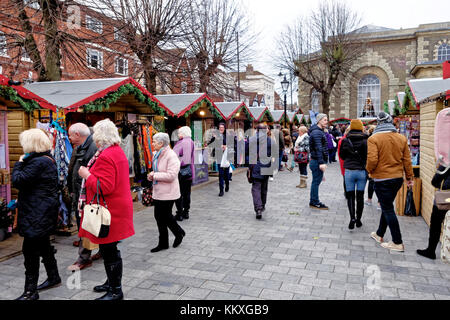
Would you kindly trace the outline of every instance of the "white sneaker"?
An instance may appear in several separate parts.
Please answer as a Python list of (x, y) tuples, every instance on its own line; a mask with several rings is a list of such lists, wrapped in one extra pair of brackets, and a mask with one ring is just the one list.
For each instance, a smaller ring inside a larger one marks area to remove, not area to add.
[(404, 252), (404, 244), (399, 244), (397, 245), (391, 241), (387, 243), (381, 243), (381, 245), (382, 247), (393, 251)]
[(376, 232), (371, 232), (370, 236), (377, 242), (381, 244), (383, 243), (383, 238), (377, 235)]
[(269, 181), (274, 181), (274, 178), (273, 177), (269, 177)]

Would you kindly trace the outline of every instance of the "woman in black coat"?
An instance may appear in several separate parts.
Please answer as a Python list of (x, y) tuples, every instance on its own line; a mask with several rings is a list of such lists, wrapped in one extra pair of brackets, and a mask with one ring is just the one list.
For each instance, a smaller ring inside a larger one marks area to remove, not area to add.
[[(436, 259), (436, 255), (435, 252), (440, 239), (442, 224), (445, 218), (447, 211), (438, 209), (435, 203), (434, 203), (431, 216), (430, 226), (429, 243), (427, 248), (423, 250), (417, 250), (417, 253), (422, 256), (426, 257), (430, 259)], [(446, 167), (440, 166), (432, 180), (432, 185), (436, 188), (442, 188), (442, 190), (450, 190), (450, 167), (445, 168)]]
[[(45, 132), (39, 129), (31, 129), (21, 133), (19, 139), (25, 154), (15, 164), (12, 174), (12, 185), (19, 190), (18, 201), (18, 232), (24, 238), (22, 251), (24, 256), (25, 274), (25, 292), (16, 300), (35, 300), (39, 299), (38, 291), (59, 285), (61, 283), (53, 248), (50, 243), (50, 236), (56, 229), (59, 205), (58, 192), (58, 176), (55, 162), (50, 152), (52, 144)], [(39, 286), (37, 285), (39, 274), (40, 256), (42, 258), (48, 277), (46, 281)]]

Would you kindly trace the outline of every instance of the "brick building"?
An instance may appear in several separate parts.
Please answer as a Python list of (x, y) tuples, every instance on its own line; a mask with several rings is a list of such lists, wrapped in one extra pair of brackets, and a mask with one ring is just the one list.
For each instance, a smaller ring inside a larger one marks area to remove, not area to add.
[[(374, 114), (383, 109), (384, 102), (395, 98), (397, 92), (404, 91), (407, 81), (414, 78), (433, 77), (442, 77), (442, 62), (450, 59), (450, 22), (419, 25), (417, 28), (405, 29), (391, 29), (374, 26), (366, 26), (361, 29), (361, 35), (367, 42), (366, 49), (363, 55), (352, 65), (351, 72), (353, 76), (349, 77), (343, 82), (337, 84), (332, 97), (329, 118), (334, 119), (342, 117), (350, 118), (363, 117), (362, 111), (369, 96), (373, 104)], [(321, 96), (308, 85), (299, 80), (299, 91), (298, 96), (300, 108), (307, 110), (321, 111)]]

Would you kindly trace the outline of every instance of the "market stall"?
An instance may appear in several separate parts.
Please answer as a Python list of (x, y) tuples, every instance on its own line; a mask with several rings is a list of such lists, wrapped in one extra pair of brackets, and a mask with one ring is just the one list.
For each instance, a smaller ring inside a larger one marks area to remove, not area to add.
[(189, 126), (192, 131), (192, 138), (195, 144), (195, 175), (193, 181), (193, 185), (208, 181), (209, 171), (215, 171), (213, 164), (209, 165), (204, 157), (204, 142), (209, 138), (205, 135), (209, 129), (218, 128), (219, 122), (227, 120), (226, 118), (207, 94), (203, 93), (194, 93), (190, 94), (180, 94), (156, 95), (155, 97), (171, 110), (173, 116), (167, 120), (168, 125), (166, 131), (171, 136), (172, 142), (178, 139), (176, 134), (173, 134), (180, 126)]
[[(273, 122), (270, 124), (274, 124), (276, 123), (282, 125), (282, 127), (284, 127), (285, 121), (285, 115), (284, 110), (272, 110), (271, 113), (273, 118)], [(287, 115), (286, 118), (287, 122), (288, 121), (287, 119)]]
[[(56, 107), (44, 99), (36, 95), (19, 85), (17, 85), (6, 77), (0, 74), (0, 242), (11, 235), (14, 227), (15, 215), (15, 211), (11, 211), (7, 209), (7, 204), (13, 199), (17, 198), (17, 190), (11, 188), (11, 171), (15, 163), (23, 153), (19, 140), (20, 133), (32, 127), (34, 110), (46, 110), (56, 113)], [(9, 252), (11, 248), (1, 248), (5, 252)]]
[(257, 124), (262, 122), (271, 123), (274, 121), (273, 117), (268, 107), (249, 107), (248, 109), (251, 113), (254, 119), (253, 127), (254, 125), (254, 128)]
[(244, 132), (249, 129), (250, 129), (255, 119), (244, 102), (215, 102), (216, 105), (221, 112), (225, 117), (226, 123), (228, 129), (232, 129), (236, 132), (239, 130), (243, 130)]

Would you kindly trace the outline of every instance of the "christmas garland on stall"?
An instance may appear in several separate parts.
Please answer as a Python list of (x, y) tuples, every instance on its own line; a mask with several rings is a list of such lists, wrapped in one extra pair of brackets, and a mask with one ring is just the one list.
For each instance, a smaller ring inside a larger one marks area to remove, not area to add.
[(8, 86), (6, 86), (0, 85), (0, 96), (4, 97), (4, 98), (20, 105), (24, 110), (28, 112), (32, 112), (33, 110), (40, 109), (39, 103), (34, 100), (25, 99), (19, 96), (16, 90)]
[(388, 114), (390, 114), (388, 102), (386, 101), (385, 100), (383, 107), (384, 105), (384, 112)]
[(263, 116), (266, 115), (269, 121), (270, 122), (274, 122), (274, 120), (272, 116), (272, 115), (268, 109), (264, 112), (264, 113), (262, 117), (261, 118), (265, 117)]
[(193, 106), (187, 111), (185, 112), (184, 117), (187, 118), (201, 107), (203, 102), (205, 102), (207, 107), (215, 117), (216, 117), (220, 120), (224, 119), (223, 118), (221, 115), (208, 99), (204, 98)]
[(403, 108), (401, 108), (400, 113), (400, 114), (404, 114), (408, 111), (410, 103), (413, 106), (417, 107), (415, 100), (412, 94), (411, 90), (409, 86), (406, 86), (405, 91), (405, 96), (403, 100)]
[(243, 111), (246, 115), (248, 121), (253, 121), (253, 117), (250, 113), (245, 106), (242, 106), (238, 111), (238, 112), (242, 112)]
[(115, 91), (111, 92), (104, 96), (84, 105), (83, 107), (86, 112), (100, 112), (104, 110), (104, 109), (108, 110), (110, 108), (110, 104), (116, 103), (118, 99), (125, 95), (129, 94), (133, 94), (137, 100), (141, 103), (148, 105), (152, 109), (159, 115), (165, 115), (165, 110), (159, 106), (159, 104), (151, 99), (151, 98), (143, 94), (141, 90), (133, 85), (128, 83), (121, 86)]

